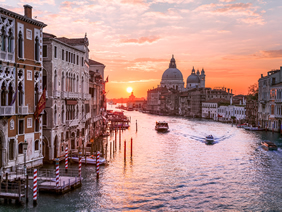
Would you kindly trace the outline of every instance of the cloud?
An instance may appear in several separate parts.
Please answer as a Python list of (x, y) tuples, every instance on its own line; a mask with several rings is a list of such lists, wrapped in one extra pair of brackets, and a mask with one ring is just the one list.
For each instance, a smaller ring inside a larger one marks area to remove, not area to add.
[(161, 79), (142, 79), (140, 80), (126, 81), (110, 81), (110, 83), (118, 84), (129, 83), (145, 83), (158, 81)]
[(234, 4), (229, 4), (225, 5), (220, 8), (214, 10), (213, 12), (228, 12), (234, 10), (238, 11), (242, 10), (245, 11), (245, 10), (250, 8), (252, 4), (250, 3), (236, 3)]
[(150, 36), (148, 37), (132, 38), (125, 39), (121, 39), (120, 42), (121, 43), (128, 43), (137, 44), (152, 43), (157, 41), (161, 39), (160, 38), (159, 36)]
[(228, 3), (236, 1), (234, 0), (218, 0), (221, 2), (227, 2)]
[(259, 58), (282, 58), (282, 49), (278, 50), (273, 50), (265, 51), (261, 51), (257, 54), (255, 54), (253, 55)]
[(52, 5), (56, 5), (55, 1), (53, 0), (20, 0), (21, 3), (26, 3), (40, 5), (47, 4)]

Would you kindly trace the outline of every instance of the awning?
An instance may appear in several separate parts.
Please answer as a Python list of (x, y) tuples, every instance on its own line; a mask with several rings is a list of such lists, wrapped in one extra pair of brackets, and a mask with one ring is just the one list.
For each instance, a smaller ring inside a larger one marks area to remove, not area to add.
[(76, 105), (77, 104), (77, 100), (66, 100), (66, 104), (69, 105)]

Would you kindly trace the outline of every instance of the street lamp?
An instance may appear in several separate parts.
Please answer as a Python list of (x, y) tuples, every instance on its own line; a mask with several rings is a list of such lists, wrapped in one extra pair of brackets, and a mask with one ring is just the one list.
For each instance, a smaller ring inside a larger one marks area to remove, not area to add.
[(26, 155), (28, 143), (26, 141), (26, 139), (24, 143), (22, 143), (24, 154), (24, 173), (26, 180), (26, 189), (25, 187), (26, 191), (26, 202), (28, 202), (28, 177), (27, 173), (26, 160)]

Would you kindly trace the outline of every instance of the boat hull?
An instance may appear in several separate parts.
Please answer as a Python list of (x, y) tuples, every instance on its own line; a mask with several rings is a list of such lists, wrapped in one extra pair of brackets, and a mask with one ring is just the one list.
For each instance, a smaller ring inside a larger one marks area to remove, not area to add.
[[(88, 156), (86, 160), (87, 164), (96, 165), (96, 158), (92, 159), (94, 158), (90, 158)], [(100, 157), (99, 160), (99, 165), (103, 165), (106, 164), (106, 160), (105, 159)], [(79, 158), (77, 157), (71, 157), (68, 159), (72, 159), (71, 160), (78, 163), (79, 162)], [(82, 157), (81, 159), (81, 163), (85, 163), (85, 157)]]
[(272, 142), (266, 141), (262, 141), (261, 143), (263, 148), (264, 148), (271, 151), (276, 150), (278, 149), (276, 145)]

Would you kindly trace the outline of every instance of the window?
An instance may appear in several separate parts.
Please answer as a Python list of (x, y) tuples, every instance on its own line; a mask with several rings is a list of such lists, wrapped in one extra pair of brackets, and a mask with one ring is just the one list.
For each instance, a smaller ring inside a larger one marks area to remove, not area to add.
[(77, 62), (76, 60), (78, 66), (79, 64), (79, 56), (77, 54)]
[(18, 99), (19, 101), (18, 102), (19, 106), (23, 106), (24, 96), (23, 87), (22, 82), (20, 82), (18, 88)]
[(28, 40), (32, 40), (32, 30), (28, 29), (26, 29), (26, 37)]
[(66, 139), (68, 139), (69, 138), (69, 134), (67, 130), (66, 135)]
[(68, 51), (66, 51), (66, 60), (68, 63)]
[(3, 25), (1, 32), (2, 32), (1, 39), (2, 43), (1, 41), (1, 49), (2, 51), (6, 51), (6, 38), (5, 34), (6, 34), (4, 26)]
[(9, 144), (9, 160), (13, 160), (14, 158), (14, 142), (15, 144), (14, 139), (10, 139)]
[(83, 66), (84, 58), (82, 56), (81, 61), (81, 66)]
[(12, 47), (13, 43), (13, 39), (14, 40), (11, 28), (9, 31), (8, 40), (8, 52), (12, 53), (13, 49), (13, 45)]
[(23, 144), (21, 142), (18, 146), (18, 154), (23, 154)]
[(27, 70), (27, 80), (32, 80), (32, 71), (31, 70)]
[(32, 118), (27, 118), (27, 128), (32, 128)]
[(47, 45), (43, 45), (43, 57), (45, 57), (46, 59), (47, 55)]
[(44, 109), (43, 120), (43, 126), (46, 126), (47, 124), (47, 114), (45, 110)]
[(18, 125), (19, 133), (20, 134), (24, 134), (24, 120), (19, 120), (18, 124), (19, 126)]
[(62, 131), (61, 136), (61, 141), (64, 141), (64, 133)]
[(37, 36), (36, 35), (35, 42), (35, 47), (34, 45), (35, 51), (35, 61), (39, 61), (40, 60), (39, 57), (39, 47), (40, 49), (39, 40)]
[(34, 148), (35, 151), (39, 150), (39, 140), (36, 140), (34, 144), (35, 145)]
[(39, 132), (40, 124), (39, 123), (39, 119), (35, 119), (35, 130), (34, 128), (35, 132)]
[(58, 47), (54, 46), (54, 57), (57, 58), (57, 48)]
[(62, 49), (62, 60), (64, 60), (64, 49)]
[(19, 32), (18, 41), (18, 56), (19, 58), (23, 58), (23, 36), (21, 31)]

